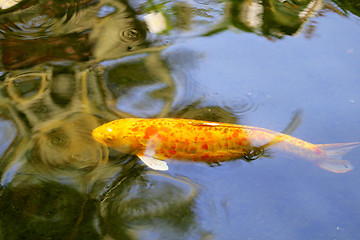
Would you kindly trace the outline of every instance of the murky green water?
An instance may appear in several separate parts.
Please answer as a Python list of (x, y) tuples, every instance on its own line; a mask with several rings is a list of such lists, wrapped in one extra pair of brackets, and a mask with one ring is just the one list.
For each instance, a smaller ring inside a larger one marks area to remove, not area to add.
[(291, 135), (315, 143), (360, 142), (360, 69), (359, 25), (360, 5), (355, 1), (285, 0), (219, 1), (77, 1), (22, 1), (0, 0), (0, 157), (1, 190), (0, 195), (0, 239), (204, 239), (245, 239), (249, 240), (266, 239), (359, 239), (360, 195), (358, 184), (360, 178), (359, 149), (355, 149), (344, 157), (354, 165), (354, 170), (343, 174), (327, 172), (306, 161), (298, 161), (275, 155), (271, 158), (261, 158), (249, 163), (241, 160), (224, 163), (215, 167), (199, 163), (170, 162), (168, 172), (156, 172), (143, 165), (136, 156), (128, 156), (102, 146), (92, 139), (91, 130), (103, 123), (123, 117), (180, 117), (243, 124), (281, 131), (285, 129), (295, 112), (302, 110), (301, 123)]

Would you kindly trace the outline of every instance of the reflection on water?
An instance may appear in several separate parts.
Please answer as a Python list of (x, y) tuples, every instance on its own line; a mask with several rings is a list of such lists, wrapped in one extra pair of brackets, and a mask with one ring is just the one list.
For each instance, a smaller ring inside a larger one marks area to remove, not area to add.
[[(96, 202), (88, 200), (72, 187), (62, 184), (54, 182), (44, 182), (30, 185), (26, 184), (13, 188), (5, 188), (2, 192), (0, 204), (2, 210), (0, 222), (2, 229), (1, 236), (5, 239), (47, 239), (51, 238), (60, 239), (60, 236), (80, 235), (89, 239), (98, 239), (98, 234), (92, 226), (91, 228), (93, 216), (96, 214)], [(72, 239), (81, 239), (77, 237)]]
[[(155, 236), (161, 239), (183, 239), (187, 236), (210, 238), (212, 233), (205, 233), (197, 223), (195, 211), (197, 189), (192, 181), (149, 172), (132, 156), (121, 155), (99, 144), (91, 138), (91, 130), (105, 122), (121, 117), (179, 117), (233, 123), (254, 106), (246, 100), (239, 103), (207, 104), (194, 94), (195, 89), (191, 82), (191, 74), (202, 54), (188, 51), (163, 51), (171, 43), (191, 37), (209, 36), (230, 29), (234, 29), (276, 39), (297, 33), (310, 17), (316, 15), (316, 11), (325, 6), (320, 0), (288, 1), (234, 1), (218, 2), (214, 1), (178, 2), (156, 1), (132, 2), (111, 0), (51, 1), (1, 0), (0, 5), (0, 48), (1, 52), (0, 115), (0, 155), (1, 193), (0, 235), (2, 239), (65, 239), (98, 239), (149, 239)], [(359, 13), (358, 8), (350, 1), (336, 2), (343, 12)]]
[(121, 181), (103, 196), (103, 199), (100, 204), (100, 215), (102, 219), (101, 223), (105, 233), (117, 239), (131, 239), (127, 234), (131, 236), (140, 236), (148, 232), (157, 231), (161, 238), (166, 238), (169, 236), (178, 236), (179, 239), (188, 233), (190, 229), (196, 227), (194, 220), (194, 214), (192, 210), (193, 201), (196, 195), (196, 189), (193, 185), (182, 179), (174, 179), (169, 177), (156, 174), (150, 174), (146, 180), (140, 175), (133, 175), (121, 180)]
[(56, 124), (47, 131), (42, 129), (39, 132), (41, 133), (36, 133), (32, 139), (34, 145), (32, 150), (32, 163), (38, 165), (43, 165), (47, 169), (61, 169), (70, 167), (76, 169), (91, 169), (95, 167), (99, 164), (107, 161), (108, 155), (107, 149), (102, 147), (95, 143), (89, 133), (93, 127), (98, 124), (98, 120), (92, 116), (86, 115), (78, 114), (62, 121), (60, 126)]
[(0, 123), (0, 146), (0, 156), (3, 156), (5, 152), (9, 147), (12, 141), (13, 142), (14, 141), (16, 134), (17, 130), (16, 128), (10, 120), (7, 120), (3, 119)]

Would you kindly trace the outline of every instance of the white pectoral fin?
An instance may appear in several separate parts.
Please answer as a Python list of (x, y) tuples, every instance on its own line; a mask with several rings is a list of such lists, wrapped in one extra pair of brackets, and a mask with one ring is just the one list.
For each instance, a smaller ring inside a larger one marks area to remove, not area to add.
[(144, 155), (140, 156), (138, 156), (144, 163), (145, 164), (152, 169), (157, 170), (163, 171), (167, 171), (169, 169), (167, 163), (164, 161), (155, 159), (151, 157)]

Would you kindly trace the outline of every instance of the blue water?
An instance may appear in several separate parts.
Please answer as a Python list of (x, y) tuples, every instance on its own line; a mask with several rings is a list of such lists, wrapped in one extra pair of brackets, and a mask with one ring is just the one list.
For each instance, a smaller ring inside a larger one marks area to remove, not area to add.
[[(359, 65), (360, 57), (358, 22), (330, 13), (318, 18), (314, 35), (309, 40), (302, 35), (272, 42), (255, 35), (238, 34), (230, 31), (208, 38), (200, 38), (183, 42), (168, 49), (167, 51), (185, 49), (201, 55), (191, 77), (199, 87), (198, 94), (203, 94), (209, 103), (232, 104), (239, 104), (247, 101), (254, 105), (246, 114), (239, 114), (239, 122), (246, 125), (259, 126), (275, 130), (282, 131), (290, 120), (293, 112), (299, 109), (303, 110), (302, 122), (292, 135), (314, 143), (330, 143), (359, 141), (360, 97)], [(215, 239), (358, 239), (359, 233), (360, 209), (357, 204), (360, 194), (357, 187), (360, 149), (356, 149), (346, 155), (356, 169), (346, 174), (336, 174), (327, 172), (309, 163), (284, 158), (264, 159), (249, 163), (230, 162), (220, 167), (209, 168), (197, 166), (175, 164), (171, 169), (172, 174), (189, 177), (202, 186), (198, 203), (198, 215), (202, 228), (213, 233)]]

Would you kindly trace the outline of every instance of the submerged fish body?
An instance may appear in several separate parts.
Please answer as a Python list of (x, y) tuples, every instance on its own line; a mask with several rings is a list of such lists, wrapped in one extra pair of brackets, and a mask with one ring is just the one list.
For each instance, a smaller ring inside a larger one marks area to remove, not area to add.
[(222, 162), (241, 158), (258, 157), (256, 154), (262, 155), (267, 148), (280, 151), (286, 152), (313, 162), (319, 166), (329, 171), (340, 173), (349, 171), (353, 168), (349, 162), (341, 159), (342, 155), (360, 144), (356, 143), (322, 144), (316, 145), (291, 136), (262, 128), (197, 120), (164, 118), (152, 119), (128, 118), (113, 121), (105, 124), (93, 130), (92, 135), (97, 141), (117, 150), (124, 153), (135, 154), (151, 168), (159, 170), (168, 170), (165, 160), (171, 159), (215, 163)]

